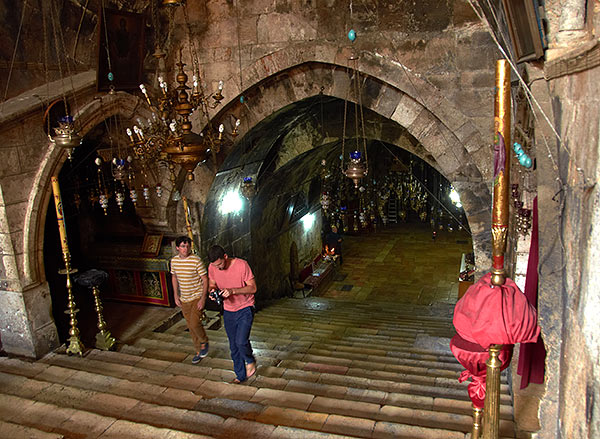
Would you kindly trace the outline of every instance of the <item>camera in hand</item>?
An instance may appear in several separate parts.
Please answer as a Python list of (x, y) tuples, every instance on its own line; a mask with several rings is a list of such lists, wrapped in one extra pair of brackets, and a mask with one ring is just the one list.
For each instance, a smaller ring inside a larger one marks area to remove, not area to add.
[(214, 290), (209, 293), (209, 297), (217, 303), (217, 305), (221, 306), (223, 302), (223, 291), (219, 290)]

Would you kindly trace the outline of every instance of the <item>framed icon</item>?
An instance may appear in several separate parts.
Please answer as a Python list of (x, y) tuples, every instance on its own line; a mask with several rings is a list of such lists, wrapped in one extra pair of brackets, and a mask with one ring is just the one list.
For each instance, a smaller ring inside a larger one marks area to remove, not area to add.
[(162, 242), (163, 234), (149, 234), (147, 233), (144, 238), (141, 251), (141, 255), (147, 257), (155, 257), (159, 254), (161, 247)]
[[(144, 52), (144, 15), (125, 11), (101, 8), (99, 15), (98, 55), (97, 84), (98, 91), (109, 91), (112, 84), (115, 90), (130, 90), (137, 89), (142, 80)], [(112, 77), (112, 82), (109, 78), (110, 73)]]

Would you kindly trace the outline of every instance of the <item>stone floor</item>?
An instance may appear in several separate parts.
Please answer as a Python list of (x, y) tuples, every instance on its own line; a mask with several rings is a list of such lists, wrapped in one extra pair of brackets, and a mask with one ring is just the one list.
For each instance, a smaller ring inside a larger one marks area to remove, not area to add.
[(334, 275), (333, 282), (321, 296), (360, 301), (388, 301), (429, 306), (440, 302), (453, 304), (457, 301), (458, 287), (458, 278), (462, 253), (472, 253), (472, 239), (466, 231), (438, 231), (436, 239), (432, 240), (432, 231), (428, 224), (397, 224), (369, 235), (355, 236), (344, 236), (344, 262)]
[[(443, 232), (438, 230), (436, 239), (432, 240), (432, 231), (428, 224), (394, 224), (369, 235), (344, 236), (344, 262), (333, 275), (333, 281), (321, 295), (322, 297), (356, 301), (391, 301), (408, 304), (429, 306), (443, 304), (452, 305), (457, 301), (458, 281), (461, 255), (472, 251), (472, 240), (466, 231)], [(105, 301), (104, 306), (105, 320), (113, 336), (123, 343), (134, 342), (138, 336), (178, 314), (180, 309)], [(95, 325), (84, 325), (83, 321), (95, 321), (95, 315), (89, 313), (79, 316), (82, 339), (86, 345), (93, 345), (96, 329)]]

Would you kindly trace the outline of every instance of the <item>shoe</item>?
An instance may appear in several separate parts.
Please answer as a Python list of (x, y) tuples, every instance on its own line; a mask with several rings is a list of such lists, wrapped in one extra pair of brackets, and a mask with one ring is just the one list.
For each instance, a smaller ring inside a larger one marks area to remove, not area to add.
[(203, 357), (198, 353), (192, 358), (191, 363), (194, 364), (198, 364), (201, 360)]
[(202, 358), (206, 357), (208, 354), (209, 348), (209, 344), (210, 343), (206, 342), (198, 355)]
[(237, 378), (234, 378), (231, 382), (231, 384), (240, 384), (243, 382)]

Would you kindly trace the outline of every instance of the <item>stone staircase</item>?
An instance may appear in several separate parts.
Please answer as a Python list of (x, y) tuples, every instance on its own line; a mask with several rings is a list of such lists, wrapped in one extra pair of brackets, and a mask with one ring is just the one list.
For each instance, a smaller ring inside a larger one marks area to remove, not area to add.
[[(146, 333), (131, 345), (122, 345), (117, 352), (90, 350), (84, 358), (54, 352), (35, 362), (12, 358), (0, 358), (0, 438), (302, 438), (397, 438), (416, 439), (467, 438), (471, 428), (471, 407), (465, 383), (459, 385), (457, 378), (462, 369), (449, 352), (447, 344), (453, 330), (448, 311), (438, 313), (431, 307), (382, 303), (348, 302), (320, 298), (286, 299), (257, 312), (251, 336), (259, 367), (257, 374), (242, 385), (228, 384), (234, 378), (225, 330), (209, 331), (210, 354), (197, 365), (191, 365), (191, 341), (183, 320), (164, 331)], [(501, 437), (516, 438), (507, 386), (503, 377), (501, 404)]]

